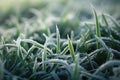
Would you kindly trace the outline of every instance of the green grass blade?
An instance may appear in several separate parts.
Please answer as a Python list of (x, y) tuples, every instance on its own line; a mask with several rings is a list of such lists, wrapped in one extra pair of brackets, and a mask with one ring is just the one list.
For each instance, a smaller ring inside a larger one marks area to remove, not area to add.
[(111, 37), (112, 38), (111, 30), (110, 32), (111, 26), (110, 28), (108, 22), (107, 21), (106, 17), (103, 13), (102, 15), (102, 18), (105, 23), (107, 27), (109, 27), (109, 28), (106, 29), (108, 29), (109, 37)]
[(48, 64), (50, 63), (54, 63), (63, 64), (61, 65), (69, 66), (69, 65), (66, 60), (56, 59), (50, 59), (50, 60), (39, 63), (38, 62), (38, 66), (44, 63)]
[(74, 50), (73, 45), (68, 35), (68, 45), (72, 59), (74, 62), (75, 60), (75, 54)]
[(16, 42), (17, 48), (17, 53), (20, 59), (23, 60), (23, 53), (21, 47), (21, 39), (19, 37)]
[(59, 53), (60, 51), (60, 35), (59, 30), (56, 24), (56, 29), (57, 39), (56, 37), (57, 41), (57, 51), (55, 52)]
[[(101, 37), (100, 27), (97, 14), (95, 9), (93, 7), (93, 11), (96, 23), (96, 35), (99, 37)], [(100, 48), (100, 46), (97, 40), (96, 43), (97, 48)]]
[(110, 26), (109, 25), (106, 19), (104, 14), (102, 14), (102, 20), (105, 22), (106, 26)]
[(50, 28), (47, 27), (47, 32), (49, 37), (51, 34)]
[(74, 73), (73, 80), (79, 80), (79, 55), (77, 55), (74, 63), (75, 63), (74, 70), (73, 69)]
[[(44, 49), (44, 45), (41, 44), (33, 40), (29, 39), (21, 39), (21, 42), (25, 42), (30, 43), (39, 48)], [(48, 48), (46, 48), (49, 53), (52, 53), (50, 49)]]
[(25, 42), (33, 44), (33, 45), (42, 49), (44, 49), (44, 46), (41, 44), (33, 40), (29, 39), (21, 39), (21, 42)]
[[(42, 53), (42, 62), (45, 62), (47, 58), (47, 56), (46, 49), (44, 49)], [(43, 66), (43, 70), (46, 71), (46, 64), (44, 63), (41, 65)]]
[(74, 35), (74, 31), (71, 31), (71, 39), (73, 42)]
[(97, 14), (94, 8), (94, 14), (96, 22), (96, 34), (99, 38), (101, 36), (100, 27), (98, 19)]

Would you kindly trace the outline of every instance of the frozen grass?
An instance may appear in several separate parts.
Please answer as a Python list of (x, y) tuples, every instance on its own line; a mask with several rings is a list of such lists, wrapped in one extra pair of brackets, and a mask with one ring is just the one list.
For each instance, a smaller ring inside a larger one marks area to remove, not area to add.
[[(120, 31), (120, 25), (118, 21), (117, 21), (112, 17), (106, 14), (103, 14), (100, 16), (97, 15), (97, 11), (93, 10), (95, 17), (95, 22), (89, 24), (87, 22), (83, 25), (73, 20), (67, 20), (66, 18), (64, 22), (60, 17), (58, 21), (55, 21), (51, 22), (57, 24), (55, 28), (55, 25), (49, 25), (46, 23), (42, 22), (42, 17), (38, 17), (38, 15), (37, 14), (37, 19), (41, 18), (39, 19), (41, 20), (36, 20), (34, 19), (30, 20), (26, 20), (25, 19), (26, 23), (15, 23), (13, 24), (18, 25), (13, 28), (13, 33), (11, 37), (6, 37), (6, 35), (3, 35), (0, 40), (0, 79), (3, 80), (109, 80), (116, 79), (120, 76), (118, 72), (113, 69), (117, 68), (119, 71), (120, 65)], [(46, 29), (42, 29), (38, 26), (48, 26), (44, 28)], [(17, 27), (20, 26), (24, 26), (25, 28), (24, 30), (23, 27)], [(38, 24), (43, 23), (43, 25)]]

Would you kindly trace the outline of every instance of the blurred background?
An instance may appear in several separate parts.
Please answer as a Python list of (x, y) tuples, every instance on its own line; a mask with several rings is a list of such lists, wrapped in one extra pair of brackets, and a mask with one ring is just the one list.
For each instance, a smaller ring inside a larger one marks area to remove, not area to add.
[[(65, 21), (67, 21), (74, 24), (74, 26), (77, 22), (77, 24), (82, 21), (89, 21), (93, 19), (93, 15), (91, 5), (92, 4), (95, 8), (98, 14), (98, 15), (104, 13), (105, 13), (109, 14), (115, 18), (115, 19), (120, 20), (120, 0), (0, 0), (0, 34), (1, 36), (7, 34), (5, 35), (9, 35), (7, 36), (8, 38), (10, 34), (13, 35), (18, 32), (14, 32), (17, 30), (24, 29), (29, 26), (30, 30), (30, 31), (34, 31), (36, 28), (38, 31), (38, 27), (41, 29), (45, 28), (47, 26), (53, 26), (59, 23), (64, 24)], [(64, 27), (66, 26), (67, 28), (67, 25), (64, 25)], [(24, 30), (20, 30), (22, 31)]]

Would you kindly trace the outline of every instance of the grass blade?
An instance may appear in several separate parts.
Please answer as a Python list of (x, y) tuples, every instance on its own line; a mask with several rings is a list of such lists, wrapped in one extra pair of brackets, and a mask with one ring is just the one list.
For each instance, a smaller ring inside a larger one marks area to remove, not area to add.
[(51, 63), (58, 63), (66, 66), (70, 66), (69, 65), (67, 62), (67, 61), (59, 59), (50, 59), (50, 60), (39, 63), (38, 62), (38, 66), (44, 63), (48, 64)]
[[(101, 37), (100, 27), (97, 14), (95, 9), (93, 7), (93, 11), (96, 23), (96, 35), (99, 37)], [(100, 46), (97, 40), (96, 43), (97, 48), (100, 48)]]
[(105, 23), (107, 27), (108, 27), (110, 28), (106, 28), (108, 29), (109, 37), (111, 37), (112, 38), (111, 30), (110, 32), (111, 27), (109, 27), (109, 25), (106, 18), (104, 14), (102, 14), (102, 18)]
[(57, 39), (56, 37), (57, 41), (57, 51), (55, 52), (59, 53), (60, 51), (60, 35), (59, 30), (56, 24), (56, 29)]
[[(42, 62), (45, 62), (47, 58), (47, 56), (46, 49), (44, 49), (42, 53)], [(44, 63), (41, 65), (43, 66), (43, 70), (46, 71), (46, 64)]]
[(68, 35), (68, 45), (72, 59), (74, 62), (75, 60), (75, 54), (73, 46), (71, 41)]
[(102, 14), (102, 20), (105, 22), (106, 26), (110, 26), (109, 25), (106, 19), (104, 14)]
[[(33, 40), (29, 39), (21, 39), (21, 42), (25, 42), (30, 43), (39, 48), (44, 49), (44, 45), (41, 44)], [(48, 47), (47, 50), (50, 54), (51, 52), (51, 51)]]
[(79, 55), (77, 55), (74, 63), (75, 63), (74, 69), (74, 73), (73, 80), (79, 80)]

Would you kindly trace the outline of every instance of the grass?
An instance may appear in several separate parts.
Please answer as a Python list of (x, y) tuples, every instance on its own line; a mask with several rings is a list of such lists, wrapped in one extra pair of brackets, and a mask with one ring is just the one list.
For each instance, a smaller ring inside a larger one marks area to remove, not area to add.
[[(6, 34), (2, 35), (0, 41), (0, 80), (54, 80), (114, 80), (119, 79), (120, 76), (118, 71), (120, 70), (120, 35), (119, 37), (120, 32), (119, 25), (120, 27), (119, 21), (107, 14), (98, 15), (97, 11), (94, 8), (93, 10), (95, 22), (91, 20), (92, 23), (84, 22), (86, 24), (82, 24), (82, 20), (80, 23), (79, 20), (75, 18), (71, 19), (67, 19), (67, 11), (63, 13), (64, 17), (56, 18), (55, 16), (55, 21), (51, 22), (53, 24), (49, 24), (49, 22), (45, 22), (48, 15), (48, 13), (46, 18), (42, 17), (46, 14), (41, 13), (42, 16), (38, 16), (39, 11), (36, 10), (37, 13), (35, 18), (29, 19), (31, 20), (26, 19), (22, 22), (16, 22), (17, 18), (10, 24), (14, 24), (15, 26), (11, 28), (13, 33), (8, 37)], [(44, 29), (38, 26), (45, 26), (45, 28)], [(69, 10), (69, 7), (67, 7), (67, 10)], [(67, 5), (70, 6), (70, 3)], [(7, 34), (9, 34), (10, 35), (9, 31)]]
[(69, 35), (68, 37), (68, 45), (72, 59), (74, 62), (75, 60), (75, 54), (73, 46), (71, 40), (69, 39)]
[(57, 39), (56, 37), (57, 41), (57, 51), (55, 52), (59, 53), (60, 51), (60, 35), (57, 25), (56, 28), (56, 33)]
[[(85, 37), (87, 36), (87, 38), (86, 39), (82, 37), (78, 38), (78, 40), (75, 40), (73, 35), (74, 33), (73, 31), (71, 35), (72, 41), (68, 36), (68, 39), (64, 39), (60, 38), (60, 35), (58, 27), (56, 27), (56, 34), (53, 33), (49, 34), (50, 35), (44, 34), (43, 34), (45, 38), (45, 43), (43, 44), (41, 44), (34, 40), (30, 39), (26, 39), (23, 37), (18, 37), (18, 39), (12, 43), (4, 43), (1, 45), (1, 49), (2, 61), (5, 61), (3, 69), (4, 68), (1, 74), (1, 78), (6, 79), (4, 80), (14, 79), (18, 80), (18, 79), (22, 80), (26, 80), (30, 79), (31, 80), (42, 79), (52, 80), (50, 79), (58, 80), (67, 79), (72, 80), (85, 79), (83, 78), (89, 79), (93, 79), (102, 80), (102, 79), (106, 80), (107, 79), (103, 76), (101, 76), (101, 73), (107, 76), (112, 72), (110, 72), (106, 73), (101, 71), (107, 71), (109, 70), (108, 66), (120, 65), (118, 64), (120, 60), (114, 60), (112, 59), (116, 59), (114, 54), (120, 55), (119, 52), (120, 54), (119, 50), (116, 50), (108, 47), (111, 47), (105, 43), (112, 43), (114, 42), (108, 41), (109, 40), (108, 39), (111, 40), (110, 38), (107, 39), (107, 37), (108, 36), (102, 36), (104, 37), (98, 35), (92, 38), (90, 33), (89, 35), (90, 31), (88, 31), (87, 35), (84, 35)], [(89, 47), (85, 49), (84, 53), (79, 52), (79, 46), (81, 43), (80, 42), (78, 43), (79, 40), (81, 40), (85, 43), (82, 43), (82, 48), (80, 48), (81, 49), (85, 47), (86, 46), (88, 46)], [(100, 48), (96, 47), (95, 50), (89, 51), (90, 47), (91, 49), (93, 44), (93, 47), (96, 39), (97, 41), (101, 47)], [(100, 61), (96, 59), (97, 57), (101, 57), (103, 58), (102, 62), (100, 59)], [(75, 46), (77, 46), (78, 47), (76, 51), (73, 50), (77, 47)], [(117, 41), (118, 44), (119, 42), (119, 40), (115, 40), (113, 41)], [(98, 28), (97, 30), (96, 28), (96, 32), (99, 32)], [(85, 55), (86, 51), (89, 54)], [(98, 23), (98, 19), (96, 23), (97, 25)], [(2, 74), (2, 73), (4, 73), (3, 77)], [(107, 41), (108, 42), (105, 41), (106, 39)], [(3, 53), (7, 52), (6, 53), (6, 54)], [(103, 68), (104, 65), (104, 70)], [(107, 56), (106, 54), (107, 52)]]
[[(98, 19), (97, 14), (94, 8), (93, 9), (94, 15), (95, 15), (96, 27), (96, 35), (99, 37), (101, 37), (100, 27)], [(98, 43), (99, 42), (97, 40), (96, 43), (97, 48), (101, 47), (100, 46)]]

